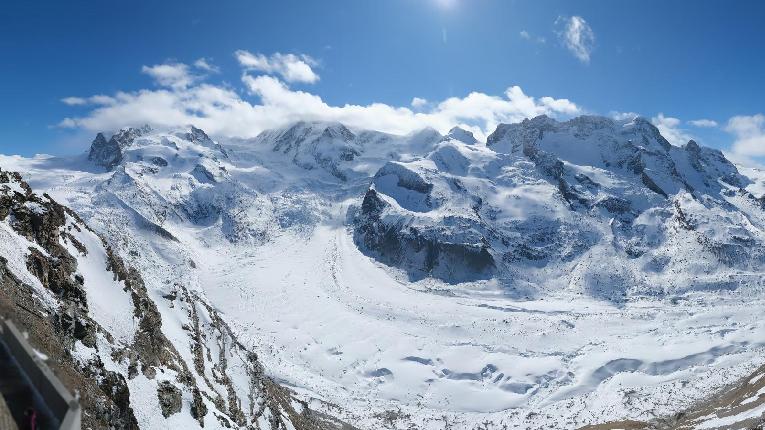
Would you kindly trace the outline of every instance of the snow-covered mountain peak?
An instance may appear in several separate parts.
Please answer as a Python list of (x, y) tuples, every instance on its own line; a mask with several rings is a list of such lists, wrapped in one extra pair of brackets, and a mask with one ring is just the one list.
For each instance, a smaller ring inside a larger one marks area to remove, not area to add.
[(204, 131), (193, 126), (178, 130), (162, 131), (153, 129), (148, 126), (138, 128), (126, 128), (119, 131), (107, 140), (103, 133), (98, 133), (91, 145), (88, 158), (92, 162), (109, 170), (113, 169), (117, 166), (128, 162), (137, 163), (142, 162), (160, 168), (168, 166), (171, 161), (179, 167), (181, 158), (187, 163), (201, 157), (215, 159), (228, 157), (225, 150), (210, 138)]
[(448, 133), (445, 137), (451, 139), (457, 140), (467, 144), (475, 144), (478, 142), (473, 133), (458, 126), (454, 126)]
[(256, 141), (271, 141), (275, 143), (275, 150), (281, 150), (285, 145), (290, 147), (299, 145), (305, 141), (311, 141), (322, 138), (333, 139), (337, 139), (349, 142), (353, 140), (355, 136), (347, 127), (338, 122), (316, 121), (299, 121), (283, 127), (263, 131), (261, 134), (256, 137)]
[(554, 175), (568, 164), (595, 168), (612, 172), (617, 175), (638, 176), (644, 185), (663, 197), (682, 191), (693, 193), (719, 194), (719, 180), (736, 187), (745, 187), (747, 181), (725, 157), (717, 150), (699, 147), (695, 142), (681, 147), (672, 146), (651, 122), (641, 117), (624, 120), (616, 120), (604, 117), (584, 116), (561, 122), (545, 116), (541, 116), (515, 124), (500, 124), (487, 140), (487, 146), (498, 152), (525, 156)]
[(136, 138), (148, 133), (152, 130), (148, 125), (140, 128), (126, 128), (122, 129), (116, 133), (107, 141), (103, 133), (98, 133), (96, 137), (93, 141), (90, 148), (88, 159), (101, 166), (107, 169), (112, 169), (122, 161), (123, 152), (127, 147), (131, 146)]
[(187, 132), (184, 132), (179, 136), (188, 141), (208, 145), (214, 143), (210, 137), (201, 129), (195, 127), (192, 125), (188, 127), (191, 129)]
[(351, 161), (361, 153), (361, 146), (356, 140), (356, 135), (349, 129), (342, 124), (334, 122), (301, 121), (285, 127), (264, 131), (254, 139), (251, 143), (255, 150), (262, 146), (270, 147), (275, 152), (281, 153), (291, 158), (294, 164), (308, 170), (319, 168), (327, 171), (334, 176), (342, 180), (346, 179), (348, 174), (341, 165), (345, 162)]
[(431, 144), (438, 141), (442, 139), (443, 137), (437, 130), (431, 127), (426, 127), (421, 129), (414, 131), (405, 136), (409, 140), (413, 146), (417, 146), (419, 144)]

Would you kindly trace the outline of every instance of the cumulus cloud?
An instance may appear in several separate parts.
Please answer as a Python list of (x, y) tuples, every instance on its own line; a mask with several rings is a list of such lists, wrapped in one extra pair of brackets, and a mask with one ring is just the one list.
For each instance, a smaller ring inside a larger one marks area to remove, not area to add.
[(91, 104), (98, 105), (108, 105), (112, 104), (116, 102), (115, 98), (105, 95), (95, 95), (90, 97), (86, 100)]
[(692, 120), (687, 122), (693, 126), (701, 128), (713, 128), (718, 126), (718, 123), (716, 121), (709, 119), (698, 119), (696, 120)]
[(521, 30), (520, 33), (521, 38), (529, 40), (531, 37), (529, 33), (525, 30)]
[(724, 129), (735, 137), (735, 139), (730, 151), (740, 159), (748, 159), (754, 157), (761, 157), (765, 156), (765, 115), (761, 114), (747, 116), (735, 116), (730, 119)]
[(413, 108), (418, 109), (424, 107), (429, 103), (426, 99), (418, 97), (414, 97), (410, 103)]
[(665, 116), (663, 113), (659, 113), (656, 117), (653, 117), (651, 121), (659, 130), (662, 135), (672, 144), (676, 146), (684, 146), (692, 137), (685, 129), (680, 128), (681, 120), (677, 118)]
[(68, 97), (61, 99), (61, 102), (67, 105), (72, 106), (97, 105), (106, 105), (114, 103), (114, 98), (109, 96), (103, 95), (95, 95), (86, 98), (80, 97)]
[(152, 66), (143, 66), (141, 72), (152, 77), (157, 84), (164, 87), (179, 88), (185, 88), (203, 79), (207, 73), (218, 73), (219, 69), (205, 58), (199, 58), (192, 64), (196, 70), (194, 70), (186, 64), (177, 62), (168, 62)]
[(220, 69), (205, 58), (199, 58), (194, 62), (194, 66), (198, 69), (211, 73), (219, 73)]
[[(257, 75), (244, 71), (242, 79), (246, 92), (242, 94), (227, 86), (210, 84), (203, 81), (186, 81), (170, 80), (159, 88), (117, 93), (111, 97), (112, 103), (95, 105), (85, 116), (67, 118), (60, 122), (59, 126), (81, 128), (94, 131), (112, 130), (127, 126), (150, 124), (162, 127), (173, 127), (193, 124), (219, 137), (252, 137), (266, 129), (282, 126), (298, 120), (338, 121), (353, 127), (402, 134), (429, 127), (445, 132), (455, 125), (468, 129), (481, 138), (492, 132), (500, 122), (516, 122), (539, 115), (566, 116), (580, 113), (580, 108), (571, 100), (548, 97), (536, 98), (528, 95), (518, 86), (509, 87), (503, 95), (490, 95), (479, 92), (473, 92), (464, 97), (451, 97), (439, 102), (430, 102), (415, 98), (412, 103), (417, 109), (380, 103), (363, 105), (347, 104), (339, 106), (327, 104), (319, 95), (292, 89), (278, 70), (271, 75)], [(164, 70), (161, 65), (146, 68), (152, 70)]]
[[(540, 103), (551, 111), (561, 113), (568, 115), (573, 115), (579, 113), (580, 109), (576, 104), (567, 99), (555, 99), (551, 97), (543, 97), (540, 99)], [(521, 89), (518, 87), (512, 87), (514, 88)]]
[(87, 100), (83, 98), (79, 97), (66, 97), (62, 99), (61, 98), (61, 102), (67, 105), (72, 106), (84, 105), (87, 104)]
[(569, 17), (558, 17), (556, 21), (557, 32), (558, 36), (565, 47), (578, 59), (584, 63), (589, 63), (595, 40), (595, 35), (592, 29), (586, 21), (581, 16), (573, 16)]
[(191, 74), (188, 65), (181, 63), (167, 63), (151, 66), (142, 66), (142, 73), (146, 74), (152, 77), (156, 83), (162, 86), (176, 88), (185, 88), (192, 84), (197, 78)]
[(300, 55), (276, 53), (270, 56), (266, 56), (262, 54), (256, 54), (243, 50), (237, 50), (235, 55), (240, 64), (245, 68), (249, 70), (258, 71), (270, 74), (278, 74), (287, 82), (315, 83), (319, 80), (319, 76), (314, 72), (311, 66), (315, 66), (317, 61), (306, 55)]

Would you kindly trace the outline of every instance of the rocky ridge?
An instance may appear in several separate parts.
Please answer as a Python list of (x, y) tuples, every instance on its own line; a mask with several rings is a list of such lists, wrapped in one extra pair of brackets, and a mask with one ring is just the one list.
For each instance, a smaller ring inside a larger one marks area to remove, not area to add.
[[(529, 295), (539, 291), (537, 275), (557, 277), (568, 283), (602, 275), (602, 268), (580, 264), (589, 253), (605, 253), (625, 263), (617, 277), (639, 294), (665, 294), (678, 286), (661, 275), (707, 265), (706, 275), (714, 279), (715, 261), (731, 270), (754, 270), (763, 261), (762, 246), (765, 229), (761, 202), (744, 188), (750, 183), (719, 151), (703, 148), (692, 141), (683, 147), (674, 147), (646, 120), (619, 121), (596, 117), (581, 117), (562, 123), (544, 116), (514, 124), (503, 124), (489, 137), (485, 148), (448, 137), (424, 158), (406, 163), (391, 161), (376, 172), (353, 225), (358, 245), (383, 262), (406, 269), (412, 277), (434, 276), (449, 282), (494, 278), (505, 279), (508, 287), (521, 289), (531, 284)], [(586, 292), (619, 301), (627, 291), (614, 292), (613, 284)], [(746, 226), (719, 230), (731, 220), (747, 218)], [(656, 283), (648, 292), (645, 271)]]
[[(163, 316), (148, 293), (140, 273), (126, 264), (116, 252), (75, 213), (46, 195), (36, 195), (18, 173), (0, 171), (0, 223), (4, 245), (0, 257), (0, 311), (29, 333), (32, 344), (42, 353), (65, 384), (81, 394), (84, 409), (83, 424), (93, 428), (139, 428), (135, 402), (146, 408), (146, 390), (156, 390), (154, 407), (166, 417), (184, 423), (183, 413), (203, 427), (212, 420), (221, 427), (284, 428), (287, 424), (302, 429), (337, 427), (330, 417), (313, 413), (304, 404), (296, 411), (290, 392), (268, 378), (254, 353), (247, 351), (211, 306), (178, 284), (171, 299), (188, 318), (189, 345), (193, 354), (189, 362), (163, 332)], [(115, 313), (125, 315), (134, 327), (124, 334), (126, 328), (107, 318), (98, 308), (103, 300), (129, 304), (129, 309), (109, 309)], [(239, 386), (243, 376), (248, 386)], [(109, 278), (110, 284), (97, 283)]]

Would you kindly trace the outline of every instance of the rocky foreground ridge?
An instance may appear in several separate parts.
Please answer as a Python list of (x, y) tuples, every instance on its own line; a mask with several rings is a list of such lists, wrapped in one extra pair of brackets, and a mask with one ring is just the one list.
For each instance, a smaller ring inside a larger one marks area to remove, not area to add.
[(228, 428), (234, 427), (268, 429), (297, 428), (304, 429), (340, 427), (331, 418), (310, 412), (305, 404), (295, 401), (288, 390), (267, 377), (256, 355), (244, 347), (213, 308), (179, 284), (166, 299), (174, 303), (178, 318), (182, 318), (186, 342), (175, 346), (163, 332), (163, 318), (154, 301), (147, 293), (141, 274), (126, 264), (103, 238), (92, 230), (78, 215), (49, 196), (36, 194), (18, 173), (0, 170), (0, 306), (0, 314), (12, 319), (29, 334), (32, 345), (37, 348), (67, 387), (81, 395), (84, 428), (138, 429), (137, 416), (156, 413), (174, 423), (204, 427), (205, 423)]

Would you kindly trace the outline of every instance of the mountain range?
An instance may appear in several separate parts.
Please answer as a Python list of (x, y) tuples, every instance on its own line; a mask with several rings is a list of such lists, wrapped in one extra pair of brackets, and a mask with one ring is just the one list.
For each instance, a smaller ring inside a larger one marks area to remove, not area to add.
[(0, 309), (29, 331), (33, 344), (48, 358), (65, 383), (82, 393), (86, 423), (95, 428), (257, 428), (261, 429), (388, 428), (576, 428), (597, 424), (665, 428), (746, 428), (765, 411), (764, 330), (760, 309), (764, 301), (762, 268), (765, 261), (765, 173), (733, 164), (722, 152), (692, 142), (672, 146), (649, 121), (639, 117), (623, 120), (584, 115), (564, 122), (543, 116), (500, 126), (483, 142), (457, 126), (444, 135), (431, 128), (403, 136), (321, 122), (299, 122), (246, 139), (213, 140), (202, 129), (125, 128), (107, 137), (99, 132), (86, 153), (71, 157), (0, 155)]

